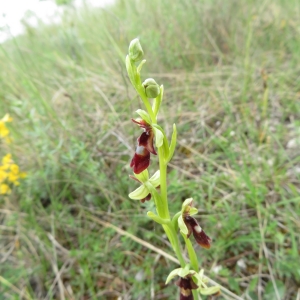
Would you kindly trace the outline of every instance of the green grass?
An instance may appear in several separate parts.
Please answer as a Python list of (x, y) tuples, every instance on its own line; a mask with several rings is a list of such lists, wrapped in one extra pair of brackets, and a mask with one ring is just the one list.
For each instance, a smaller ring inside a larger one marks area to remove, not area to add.
[[(169, 172), (170, 211), (176, 213), (184, 199), (193, 196), (200, 213), (197, 219), (213, 241), (210, 251), (196, 250), (207, 275), (244, 299), (299, 299), (300, 271), (300, 235), (299, 150), (300, 118), (299, 43), (300, 5), (297, 0), (235, 1), (208, 0), (196, 1), (143, 1), (125, 0), (105, 9), (96, 9), (70, 12), (59, 25), (27, 29), (26, 34), (0, 46), (0, 116), (10, 112), (15, 121), (9, 126), (15, 139), (11, 147), (1, 145), (0, 155), (11, 152), (22, 169), (28, 171), (28, 179), (8, 198), (1, 197), (0, 206), (1, 233), (0, 299), (175, 299), (178, 292), (175, 284), (163, 285), (168, 273), (176, 267), (175, 263), (150, 249), (147, 242), (173, 255), (161, 229), (144, 215), (153, 208), (152, 202), (141, 205), (126, 196), (137, 186), (127, 177), (131, 172), (129, 164), (139, 132), (130, 120), (141, 105), (126, 76), (124, 60), (130, 40), (139, 36), (148, 62), (143, 69), (143, 78), (152, 77), (165, 86), (165, 96), (160, 120), (170, 137), (173, 122), (177, 123), (179, 142)], [(125, 235), (123, 229), (146, 243), (140, 243)], [(151, 170), (158, 168), (154, 159)], [(108, 224), (116, 225), (119, 231)]]

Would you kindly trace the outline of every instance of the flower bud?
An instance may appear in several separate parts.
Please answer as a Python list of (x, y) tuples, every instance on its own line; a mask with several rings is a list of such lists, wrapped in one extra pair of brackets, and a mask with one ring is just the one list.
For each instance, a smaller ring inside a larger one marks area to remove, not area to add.
[(147, 78), (142, 84), (142, 85), (145, 89), (146, 96), (149, 98), (156, 98), (160, 93), (160, 88), (159, 86), (153, 78)]
[(138, 38), (132, 40), (129, 46), (129, 56), (132, 61), (137, 62), (141, 60), (142, 60), (144, 53)]

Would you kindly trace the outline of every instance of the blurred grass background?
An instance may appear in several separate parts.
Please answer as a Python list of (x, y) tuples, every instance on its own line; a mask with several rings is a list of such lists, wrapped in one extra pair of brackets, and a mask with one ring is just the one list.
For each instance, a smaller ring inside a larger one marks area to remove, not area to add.
[[(118, 0), (114, 5), (104, 8), (70, 9), (64, 16), (61, 24), (34, 28), (27, 25), (26, 34), (0, 45), (0, 117), (9, 112), (15, 120), (10, 126), (14, 139), (14, 144), (0, 148), (1, 155), (11, 152), (22, 169), (28, 172), (28, 178), (10, 197), (1, 199), (0, 206), (1, 230), (0, 299), (176, 299), (178, 292), (174, 284), (164, 285), (165, 278), (176, 264), (123, 234), (124, 230), (172, 255), (170, 247), (160, 228), (145, 216), (146, 211), (153, 209), (152, 202), (143, 204), (130, 200), (127, 195), (137, 186), (127, 178), (131, 171), (129, 166), (139, 131), (130, 121), (141, 104), (127, 78), (124, 62), (129, 42), (136, 37), (140, 38), (148, 62), (143, 69), (143, 78), (152, 77), (165, 86), (165, 95), (160, 120), (170, 137), (173, 121), (177, 124), (179, 135), (177, 150), (169, 169), (170, 211), (176, 213), (185, 198), (194, 197), (196, 207), (200, 208), (199, 222), (213, 241), (212, 248), (208, 251), (197, 248), (199, 259), (207, 275), (244, 299), (300, 299), (300, 217), (300, 149), (300, 2), (295, 0), (232, 1), (216, 0), (154, 0), (150, 1)], [(154, 159), (150, 170), (158, 168)], [(119, 231), (108, 224), (116, 225)]]

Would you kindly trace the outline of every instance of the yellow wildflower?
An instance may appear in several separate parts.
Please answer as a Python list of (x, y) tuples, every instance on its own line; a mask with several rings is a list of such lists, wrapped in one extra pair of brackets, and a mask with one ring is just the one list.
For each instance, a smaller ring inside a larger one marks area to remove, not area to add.
[(5, 171), (9, 169), (10, 165), (6, 164), (7, 165), (0, 166), (0, 170), (1, 170)]
[(19, 178), (18, 174), (9, 173), (8, 176), (8, 181), (13, 183), (17, 181)]
[[(19, 166), (12, 161), (12, 155), (9, 153), (3, 157), (1, 161), (2, 163), (0, 166), (0, 195), (7, 194), (11, 193), (11, 188), (12, 184), (16, 186), (20, 184), (18, 180), (26, 177), (28, 175), (24, 172), (20, 172)], [(8, 113), (1, 119), (0, 120), (0, 138), (3, 138), (6, 143), (10, 143), (12, 140), (9, 135), (9, 131), (5, 123), (10, 122), (13, 120)]]
[(11, 192), (11, 191), (10, 187), (6, 184), (0, 184), (0, 195), (6, 194), (10, 194)]
[(7, 177), (7, 173), (3, 170), (2, 170), (0, 166), (0, 183), (4, 182), (4, 181)]
[(3, 166), (7, 166), (8, 164), (8, 166), (13, 163), (12, 156), (10, 153), (6, 155), (2, 158), (2, 162)]
[(10, 166), (10, 170), (12, 174), (17, 175), (19, 174), (19, 166), (15, 164), (11, 164)]
[(7, 139), (8, 134), (9, 136), (9, 131), (5, 124), (7, 122), (11, 122), (12, 120), (12, 118), (8, 115), (10, 114), (6, 114), (0, 121), (0, 137), (2, 138), (6, 138), (6, 141), (9, 141), (9, 139)]
[(0, 137), (4, 138), (5, 137), (9, 134), (9, 131), (5, 125), (5, 123), (1, 121), (0, 122)]

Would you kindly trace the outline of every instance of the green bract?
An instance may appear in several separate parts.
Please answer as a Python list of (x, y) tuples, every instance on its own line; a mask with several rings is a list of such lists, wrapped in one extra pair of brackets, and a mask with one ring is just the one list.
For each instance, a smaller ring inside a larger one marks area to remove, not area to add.
[(166, 219), (162, 219), (162, 218), (155, 214), (151, 211), (148, 211), (147, 214), (148, 218), (149, 217), (156, 222), (162, 225), (167, 224), (171, 223), (170, 222), (170, 221)]

